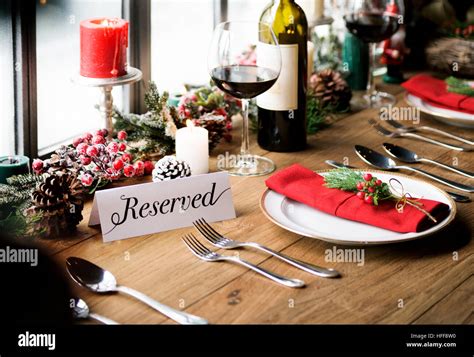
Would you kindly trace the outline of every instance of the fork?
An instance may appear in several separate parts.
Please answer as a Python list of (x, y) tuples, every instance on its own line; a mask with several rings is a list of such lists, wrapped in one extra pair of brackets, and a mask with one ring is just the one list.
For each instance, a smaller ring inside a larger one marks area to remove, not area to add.
[(305, 286), (305, 282), (298, 279), (289, 279), (252, 264), (236, 256), (228, 256), (219, 254), (210, 250), (197, 240), (197, 239), (192, 233), (182, 237), (183, 241), (193, 254), (202, 260), (211, 262), (222, 261), (227, 261), (240, 264), (272, 280), (287, 287), (298, 288)]
[(462, 137), (428, 126), (422, 126), (418, 127), (408, 126), (404, 125), (393, 119), (388, 119), (387, 122), (393, 127), (397, 129), (397, 131), (406, 133), (422, 131), (426, 131), (433, 132), (437, 134), (441, 135), (460, 141), (470, 145), (474, 145), (474, 141), (472, 141)]
[(339, 272), (333, 269), (328, 269), (310, 264), (290, 257), (254, 242), (242, 242), (230, 239), (220, 234), (214, 229), (202, 218), (192, 223), (210, 243), (219, 248), (226, 249), (233, 249), (241, 247), (252, 247), (270, 254), (294, 266), (314, 275), (327, 278), (332, 278), (340, 276)]
[(368, 121), (370, 125), (372, 125), (377, 132), (382, 135), (387, 137), (394, 138), (405, 137), (418, 139), (427, 142), (440, 146), (450, 149), (460, 151), (470, 151), (473, 149), (457, 146), (433, 139), (417, 134), (412, 133), (408, 132), (407, 133), (403, 132), (393, 132), (385, 128), (380, 125), (373, 119), (369, 119)]

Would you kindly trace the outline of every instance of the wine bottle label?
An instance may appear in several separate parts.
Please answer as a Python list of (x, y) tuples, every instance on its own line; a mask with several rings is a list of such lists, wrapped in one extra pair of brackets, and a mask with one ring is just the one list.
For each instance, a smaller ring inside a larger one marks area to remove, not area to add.
[[(267, 91), (257, 97), (257, 105), (263, 109), (279, 111), (294, 110), (298, 109), (298, 44), (286, 44), (280, 45), (281, 59), (281, 71), (279, 77), (274, 85)], [(267, 68), (274, 68), (273, 62), (278, 60), (274, 55), (274, 46), (259, 41), (257, 48), (257, 66)]]

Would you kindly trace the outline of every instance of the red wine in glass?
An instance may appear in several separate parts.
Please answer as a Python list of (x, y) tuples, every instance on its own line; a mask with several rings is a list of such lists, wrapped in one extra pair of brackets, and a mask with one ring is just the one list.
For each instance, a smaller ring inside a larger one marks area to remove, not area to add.
[(398, 30), (399, 26), (398, 18), (394, 16), (383, 13), (371, 12), (367, 12), (363, 13), (350, 14), (345, 16), (346, 26), (349, 31), (363, 41), (369, 43), (377, 43), (389, 38)]
[(231, 65), (229, 66), (225, 66), (217, 67), (211, 70), (211, 77), (215, 84), (223, 91), (237, 98), (241, 99), (245, 98), (248, 99), (256, 97), (271, 88), (278, 78), (279, 73), (267, 68), (251, 65)]

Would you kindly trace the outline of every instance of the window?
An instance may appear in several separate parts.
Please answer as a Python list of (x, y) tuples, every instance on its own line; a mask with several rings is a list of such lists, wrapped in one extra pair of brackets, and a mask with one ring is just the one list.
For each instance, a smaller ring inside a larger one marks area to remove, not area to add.
[(263, 10), (270, 2), (270, 0), (231, 0), (228, 4), (228, 21), (259, 21), (261, 14)]
[(214, 17), (213, 13), (214, 5), (213, 0), (152, 0), (151, 11), (151, 35), (152, 79), (157, 83), (158, 89), (173, 92), (180, 92), (184, 83), (201, 85), (209, 82), (209, 75), (207, 69), (207, 54), (214, 26)]
[(14, 109), (14, 80), (13, 76), (14, 70), (12, 27), (11, 17), (9, 16), (10, 8), (8, 2), (1, 2), (0, 5), (0, 90), (0, 156), (15, 154), (15, 134), (14, 127), (15, 123), (14, 118), (15, 114)]
[[(79, 25), (81, 20), (97, 17), (122, 17), (122, 0), (44, 0), (38, 2), (36, 10), (36, 41), (37, 63), (37, 92), (38, 150), (40, 154), (51, 150), (60, 143), (84, 132), (102, 127), (102, 123), (100, 113), (95, 107), (101, 97), (99, 89), (80, 86), (71, 81), (71, 77), (79, 71), (80, 52), (79, 35)], [(114, 104), (120, 108), (122, 101), (122, 88), (117, 86), (114, 90)]]
[(71, 138), (82, 133), (102, 126), (101, 117), (96, 107), (100, 99), (100, 89), (81, 86), (72, 82), (72, 77), (79, 72), (80, 53), (79, 38), (79, 25), (81, 20), (94, 17), (129, 17), (131, 22), (129, 38), (131, 43), (129, 60), (131, 64), (142, 69), (144, 76), (141, 85), (114, 88), (114, 103), (119, 109), (130, 108), (135, 112), (143, 109), (143, 94), (148, 80), (153, 79), (161, 90), (173, 92), (181, 91), (184, 83), (201, 85), (210, 82), (207, 67), (207, 54), (214, 27), (219, 21), (232, 20), (258, 20), (261, 12), (269, 0), (37, 0), (32, 7), (28, 1), (1, 0), (0, 8), (0, 155), (15, 154), (15, 148), (31, 157), (47, 155), (63, 143), (70, 142)]

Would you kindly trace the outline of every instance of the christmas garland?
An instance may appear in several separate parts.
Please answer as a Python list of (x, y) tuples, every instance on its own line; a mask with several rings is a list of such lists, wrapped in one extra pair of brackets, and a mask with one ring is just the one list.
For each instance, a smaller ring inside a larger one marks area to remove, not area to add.
[(214, 86), (204, 86), (188, 92), (181, 97), (178, 107), (168, 105), (169, 93), (165, 92), (160, 94), (155, 83), (150, 81), (149, 89), (145, 95), (145, 104), (148, 111), (144, 114), (123, 114), (115, 107), (114, 114), (115, 122), (114, 126), (116, 130), (126, 130), (129, 136), (128, 140), (132, 152), (142, 159), (146, 159), (152, 156), (162, 157), (174, 153), (175, 147), (175, 134), (177, 129), (186, 126), (186, 120), (192, 120), (194, 125), (206, 128), (209, 132), (209, 146), (211, 150), (224, 138), (230, 141), (231, 117), (240, 111), (240, 102), (226, 95)]

